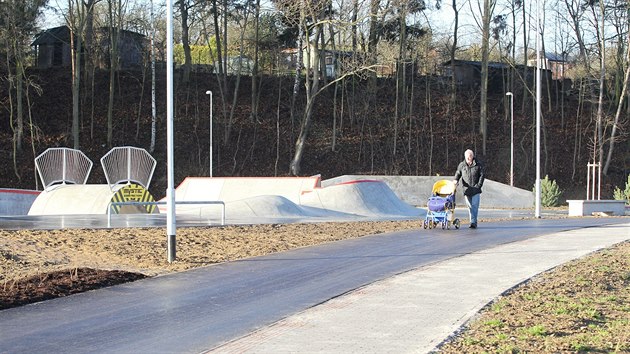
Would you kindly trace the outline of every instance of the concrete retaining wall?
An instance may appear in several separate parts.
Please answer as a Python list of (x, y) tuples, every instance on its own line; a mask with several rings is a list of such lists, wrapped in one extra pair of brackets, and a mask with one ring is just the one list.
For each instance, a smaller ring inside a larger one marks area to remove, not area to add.
[(27, 215), (32, 204), (40, 193), (40, 191), (31, 190), (9, 189), (0, 189), (0, 215), (6, 216), (23, 215)]

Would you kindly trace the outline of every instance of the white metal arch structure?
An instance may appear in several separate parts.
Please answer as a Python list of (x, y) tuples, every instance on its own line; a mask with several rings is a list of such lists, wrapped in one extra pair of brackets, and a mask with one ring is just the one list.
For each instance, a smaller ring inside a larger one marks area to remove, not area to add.
[(132, 183), (136, 183), (148, 189), (156, 166), (156, 161), (145, 149), (127, 146), (125, 147), (117, 147), (113, 148), (105, 155), (100, 160), (108, 183), (111, 189), (117, 184)]
[(91, 160), (81, 151), (69, 148), (49, 148), (35, 158), (35, 165), (45, 189), (58, 184), (86, 184), (89, 175), (93, 164)]

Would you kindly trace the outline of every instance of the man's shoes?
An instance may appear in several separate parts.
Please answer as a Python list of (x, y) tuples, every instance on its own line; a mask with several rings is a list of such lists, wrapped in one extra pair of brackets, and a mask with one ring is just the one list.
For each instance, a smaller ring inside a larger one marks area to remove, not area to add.
[(477, 228), (477, 224), (476, 223), (472, 223), (468, 226), (470, 227), (468, 228), (475, 229)]

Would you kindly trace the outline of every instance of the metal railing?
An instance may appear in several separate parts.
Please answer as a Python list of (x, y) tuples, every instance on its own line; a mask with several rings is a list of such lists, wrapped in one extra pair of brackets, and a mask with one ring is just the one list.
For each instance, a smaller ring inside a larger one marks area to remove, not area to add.
[(155, 159), (144, 149), (134, 147), (127, 146), (112, 148), (109, 152), (102, 157), (100, 161), (107, 181), (111, 188), (119, 184), (133, 182), (139, 184), (148, 189), (157, 163)]
[[(111, 229), (111, 212), (113, 206), (129, 206), (138, 205), (142, 206), (147, 205), (166, 205), (168, 202), (152, 202), (132, 201), (127, 202), (109, 202), (107, 210), (107, 227)], [(204, 205), (208, 204), (215, 205), (222, 205), (221, 225), (224, 226), (225, 224), (225, 214), (226, 216), (225, 207), (225, 202), (221, 201), (175, 201), (175, 205)]]
[(93, 164), (91, 160), (82, 152), (78, 150), (67, 148), (49, 148), (35, 158), (35, 166), (41, 180), (45, 189), (57, 184), (86, 184), (89, 175)]

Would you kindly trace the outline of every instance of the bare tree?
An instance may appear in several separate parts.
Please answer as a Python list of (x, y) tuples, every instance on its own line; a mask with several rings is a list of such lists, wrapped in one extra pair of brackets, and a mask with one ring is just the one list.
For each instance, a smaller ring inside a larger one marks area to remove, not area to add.
[(72, 73), (72, 95), (73, 99), (72, 112), (72, 126), (73, 148), (80, 149), (80, 90), (83, 46), (87, 21), (87, 10), (82, 0), (68, 0), (68, 12), (65, 16), (66, 22), (70, 30)]
[(257, 82), (259, 74), (259, 54), (260, 32), (260, 0), (255, 0), (254, 9), (254, 39), (253, 43), (254, 49), (254, 61), (251, 76), (251, 116), (252, 120), (258, 120), (258, 96), (259, 94)]
[(113, 114), (115, 87), (115, 81), (116, 75), (119, 65), (119, 47), (121, 28), (123, 25), (123, 17), (124, 9), (126, 6), (126, 1), (118, 0), (108, 0), (108, 18), (109, 24), (108, 28), (109, 40), (109, 92), (107, 116), (107, 143), (108, 147), (113, 147)]
[[(6, 66), (10, 88), (9, 94), (12, 95), (12, 91), (15, 90), (15, 100), (11, 99), (9, 103), (11, 107), (9, 111), (10, 117), (10, 124), (14, 133), (13, 137), (14, 153), (22, 151), (22, 145), (24, 130), (24, 98), (26, 74), (25, 75), (26, 58), (28, 51), (28, 42), (36, 27), (35, 22), (42, 8), (46, 2), (45, 0), (33, 0), (25, 1), (7, 0), (0, 3), (0, 37), (4, 45), (6, 52)], [(15, 110), (12, 109), (15, 101)]]
[(236, 81), (234, 87), (230, 112), (225, 132), (225, 142), (229, 141), (234, 120), (234, 115), (238, 97), (238, 93), (240, 88), (240, 82), (242, 74), (244, 55), (244, 36), (247, 28), (249, 13), (249, 3), (245, 2), (244, 6), (237, 6), (232, 14), (237, 20), (240, 25), (240, 46), (239, 55), (236, 61)]
[[(45, 0), (31, 0), (23, 1), (7, 0), (0, 3), (0, 43), (3, 43), (6, 57), (6, 78), (9, 85), (8, 90), (8, 102), (9, 124), (13, 132), (12, 143), (12, 149), (13, 171), (17, 178), (21, 179), (18, 163), (18, 154), (23, 151), (22, 147), (25, 123), (24, 100), (26, 100), (27, 113), (30, 118), (29, 87), (39, 88), (27, 76), (25, 71), (28, 43), (36, 28), (36, 20), (46, 2)], [(30, 131), (32, 137), (34, 128), (30, 119)], [(31, 143), (34, 148), (35, 141), (31, 138)], [(12, 96), (15, 91), (15, 98)]]
[[(617, 31), (618, 45), (618, 52), (621, 52), (625, 41), (625, 47), (626, 51), (625, 56), (625, 60), (618, 60), (616, 65), (622, 69), (616, 72), (623, 71), (623, 66), (626, 67), (623, 79), (621, 91), (616, 97), (618, 103), (611, 131), (609, 142), (610, 142), (605, 164), (602, 172), (606, 175), (610, 167), (613, 155), (615, 143), (618, 138), (617, 131), (620, 126), (620, 117), (621, 117), (624, 105), (624, 101), (629, 94), (628, 86), (630, 82), (630, 23), (629, 19), (630, 13), (626, 12), (630, 7), (630, 1), (625, 6), (625, 13), (618, 8), (615, 9), (617, 13), (613, 20), (616, 22), (615, 27)], [(626, 40), (622, 40), (624, 29), (626, 34)], [(623, 10), (624, 6), (621, 6), (621, 10)]]
[[(626, 71), (624, 77), (623, 86), (620, 94), (616, 112), (612, 129), (611, 134), (609, 148), (607, 157), (605, 165), (603, 169), (603, 173), (607, 174), (609, 169), (613, 154), (614, 148), (614, 144), (616, 140), (620, 117), (621, 116), (624, 104), (624, 100), (628, 94), (628, 86), (630, 79), (630, 46), (628, 46), (627, 52)], [(630, 41), (630, 30), (628, 34)]]
[(182, 44), (184, 52), (184, 59), (182, 80), (184, 83), (188, 83), (190, 79), (190, 74), (192, 66), (192, 59), (190, 41), (190, 36), (189, 32), (190, 28), (189, 17), (191, 9), (195, 6), (194, 0), (179, 0), (177, 3), (179, 11), (181, 18), (181, 26), (182, 30), (181, 35)]
[[(296, 26), (299, 32), (298, 40), (298, 57), (294, 85), (292, 102), (295, 102), (302, 76), (302, 65), (304, 65), (304, 85), (306, 101), (300, 124), (299, 134), (296, 140), (294, 153), (290, 166), (290, 174), (299, 175), (306, 144), (313, 118), (313, 111), (318, 95), (328, 87), (340, 81), (352, 72), (358, 72), (354, 70), (346, 71), (342, 73), (336, 73), (334, 80), (329, 81), (325, 78), (326, 72), (323, 65), (323, 54), (329, 41), (334, 42), (330, 39), (325, 38), (325, 29), (330, 20), (331, 11), (330, 2), (326, 0), (318, 1), (308, 1), (302, 0), (298, 3), (286, 0), (276, 1), (276, 4), (288, 22)], [(334, 35), (334, 30), (330, 30), (330, 36)], [(344, 24), (350, 29), (350, 24)]]
[(490, 45), (490, 26), (496, 4), (495, 0), (483, 0), (482, 19), (482, 55), (481, 78), (481, 90), (480, 113), (480, 132), (482, 135), (482, 150), (484, 155), (486, 154), (487, 132), (487, 125), (488, 115), (487, 111), (488, 91), (488, 73)]

